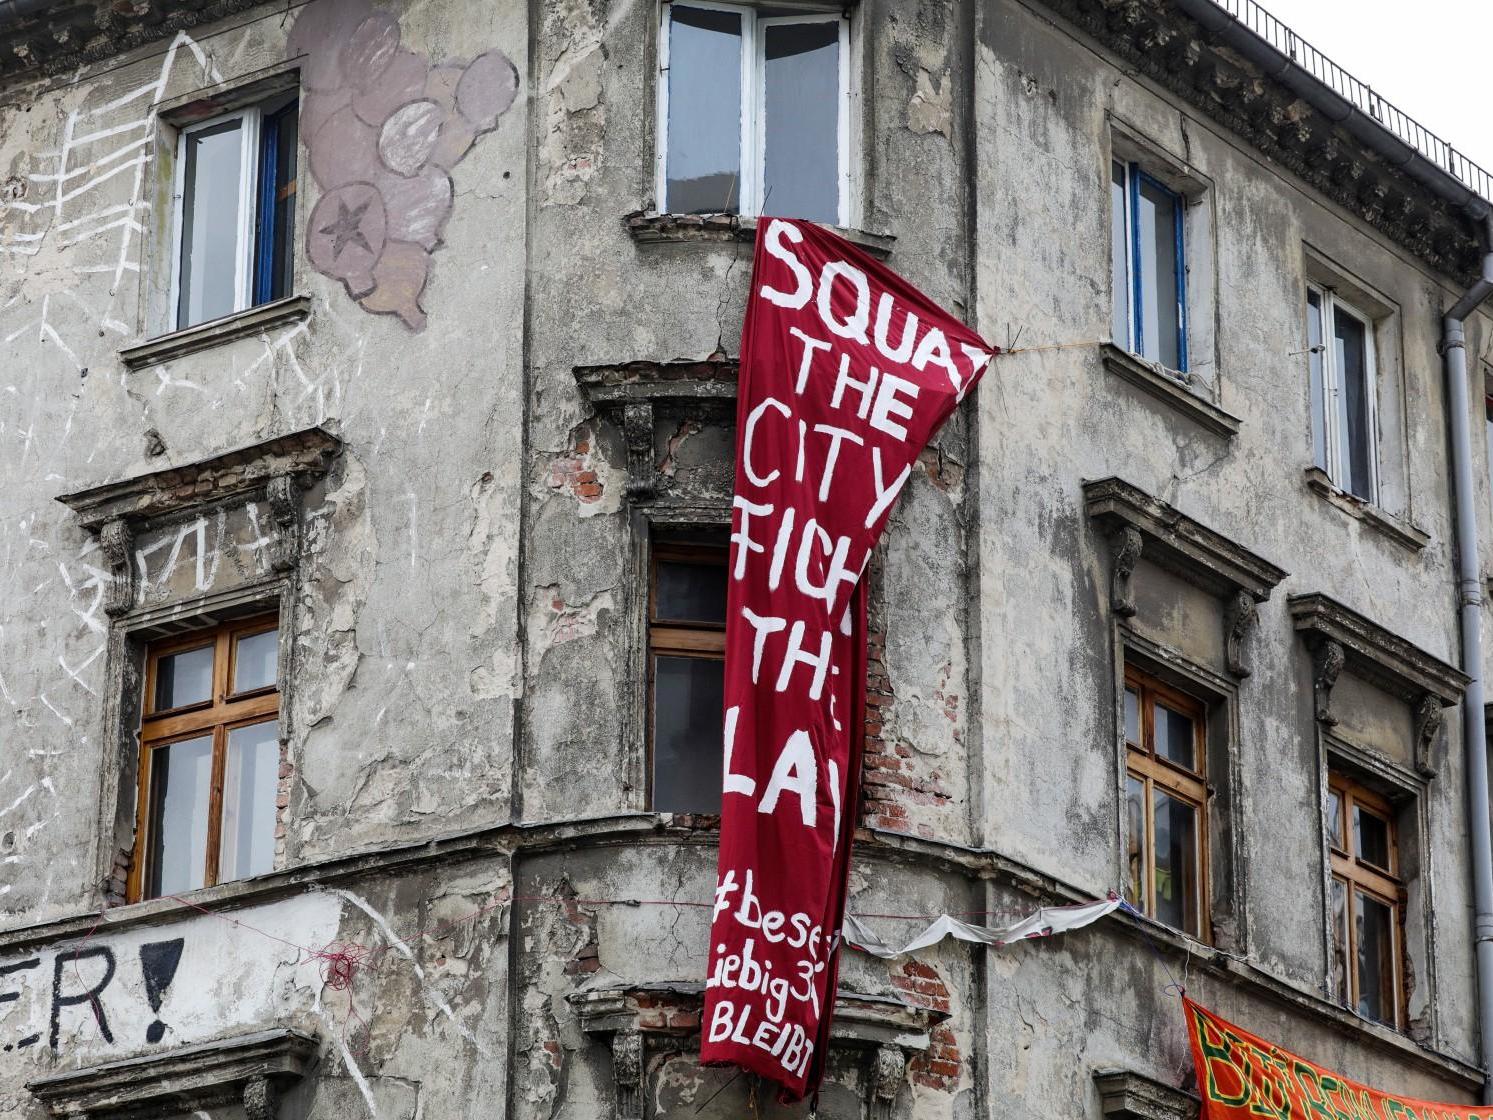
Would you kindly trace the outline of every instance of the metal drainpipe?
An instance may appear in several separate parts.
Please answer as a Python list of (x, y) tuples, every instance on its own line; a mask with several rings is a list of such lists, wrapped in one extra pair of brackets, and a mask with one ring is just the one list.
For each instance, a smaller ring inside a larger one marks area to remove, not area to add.
[(1474, 920), (1481, 1063), (1484, 1071), (1483, 1104), (1493, 1103), (1493, 836), (1490, 829), (1489, 779), (1484, 697), (1481, 615), (1483, 600), (1477, 514), (1473, 482), (1468, 369), (1464, 321), (1493, 291), (1493, 217), (1487, 218), (1482, 276), (1444, 317), (1442, 347), (1445, 364), (1450, 420), (1455, 522), (1459, 571), (1459, 596), (1463, 670), (1471, 678), (1464, 695), (1463, 722), (1475, 912)]

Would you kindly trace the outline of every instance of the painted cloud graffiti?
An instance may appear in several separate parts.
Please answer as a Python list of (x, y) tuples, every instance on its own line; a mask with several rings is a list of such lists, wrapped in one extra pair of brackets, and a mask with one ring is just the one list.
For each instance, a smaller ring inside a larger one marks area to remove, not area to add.
[(301, 11), (288, 39), (287, 56), (302, 58), (301, 133), (313, 178), (323, 193), (307, 222), (307, 256), (318, 271), (341, 281), (350, 296), (369, 312), (398, 315), (411, 330), (422, 330), (427, 320), (421, 298), (443, 230), (454, 206), (450, 171), (513, 103), (518, 89), (518, 71), (503, 53), (491, 50), (466, 63), (448, 60), (435, 65), (402, 45), (399, 19), (360, 0), (316, 0)]

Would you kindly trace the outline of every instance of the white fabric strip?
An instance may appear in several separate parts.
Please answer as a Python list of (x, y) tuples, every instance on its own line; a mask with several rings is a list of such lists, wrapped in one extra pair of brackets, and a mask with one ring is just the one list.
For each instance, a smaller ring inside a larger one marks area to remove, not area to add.
[(900, 948), (891, 948), (854, 916), (847, 913), (843, 931), (844, 940), (854, 948), (883, 959), (891, 959), (935, 945), (946, 937), (999, 947), (1021, 940), (1045, 937), (1085, 927), (1121, 907), (1121, 900), (1115, 896), (1093, 902), (1066, 906), (1044, 907), (1012, 926), (1002, 929), (971, 925), (946, 914), (939, 917), (917, 936)]

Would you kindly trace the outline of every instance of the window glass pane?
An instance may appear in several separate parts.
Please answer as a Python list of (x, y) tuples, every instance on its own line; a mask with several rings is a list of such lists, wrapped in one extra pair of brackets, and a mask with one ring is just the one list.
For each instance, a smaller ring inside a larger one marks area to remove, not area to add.
[(839, 19), (828, 21), (764, 25), (764, 80), (765, 140), (762, 212), (830, 223), (839, 222), (839, 160), (838, 153), (839, 85)]
[(1177, 232), (1178, 198), (1151, 180), (1141, 178), (1138, 189), (1136, 252), (1141, 284), (1141, 306), (1142, 356), (1172, 369), (1180, 368), (1177, 268)]
[(1124, 708), (1125, 734), (1127, 743), (1137, 746), (1141, 746), (1141, 737), (1139, 707), (1139, 695), (1133, 690), (1127, 687), (1124, 691)]
[(298, 105), (294, 103), (278, 115), (278, 127), (276, 137), (276, 172), (274, 187), (276, 204), (270, 231), (273, 238), (273, 249), (270, 266), (272, 274), (270, 299), (279, 299), (291, 295), (293, 290), (293, 247), (297, 185), (298, 129)]
[(194, 889), (204, 885), (213, 747), (211, 735), (154, 748), (150, 753), (149, 836), (147, 895), (152, 898)]
[(1355, 895), (1355, 912), (1359, 993), (1358, 1012), (1368, 1018), (1393, 1025), (1395, 1017), (1393, 908), (1359, 891)]
[(1197, 810), (1157, 788), (1153, 795), (1155, 853), (1155, 872), (1156, 918), (1166, 924), (1194, 935), (1198, 933), (1198, 843)]
[(1326, 416), (1322, 316), (1322, 296), (1317, 290), (1310, 290), (1308, 294), (1307, 333), (1309, 352), (1310, 389), (1312, 436), (1315, 465), (1324, 470), (1328, 470), (1325, 421)]
[(1111, 196), (1112, 210), (1111, 218), (1112, 242), (1111, 249), (1112, 271), (1112, 340), (1116, 345), (1129, 349), (1131, 345), (1131, 280), (1128, 259), (1130, 233), (1128, 224), (1126, 203), (1127, 177), (1125, 165), (1115, 160), (1112, 164)]
[(1389, 824), (1384, 818), (1355, 804), (1354, 821), (1354, 854), (1361, 860), (1385, 871), (1391, 871), (1390, 831)]
[(177, 327), (184, 327), (228, 314), (238, 309), (238, 250), (240, 231), (240, 193), (242, 169), (242, 121), (237, 119), (185, 134), (183, 142), (183, 192), (181, 202), (181, 241), (180, 292)]
[(656, 592), (655, 617), (661, 620), (695, 622), (724, 623), (726, 619), (727, 580), (724, 566), (666, 561), (659, 561), (656, 568)]
[(1347, 886), (1341, 879), (1333, 878), (1331, 886), (1331, 919), (1332, 923), (1331, 976), (1334, 999), (1345, 1006), (1351, 1006), (1348, 965)]
[(1343, 813), (1343, 795), (1337, 791), (1330, 791), (1328, 802), (1328, 833), (1334, 846), (1343, 851), (1347, 851), (1343, 830), (1344, 826)]
[(154, 700), (152, 710), (158, 712), (211, 699), (214, 647), (209, 645), (159, 658), (157, 662)]
[(1334, 315), (1334, 342), (1337, 370), (1342, 383), (1337, 402), (1338, 425), (1342, 435), (1341, 468), (1344, 476), (1335, 480), (1344, 489), (1363, 499), (1372, 499), (1371, 467), (1373, 450), (1369, 408), (1369, 395), (1372, 390), (1368, 365), (1368, 344), (1366, 324), (1340, 309)]
[(722, 775), (723, 661), (675, 656), (657, 656), (654, 663), (653, 809), (670, 812), (719, 812), (721, 803)]
[(1126, 899), (1138, 909), (1144, 910), (1146, 905), (1143, 895), (1143, 886), (1145, 874), (1144, 851), (1146, 837), (1144, 816), (1145, 808), (1145, 793), (1144, 782), (1133, 776), (1127, 776), (1126, 797), (1128, 820), (1128, 862), (1125, 889)]
[(219, 881), (245, 878), (273, 870), (276, 804), (280, 759), (277, 720), (229, 730), (224, 778)]
[(669, 53), (667, 127), (667, 210), (676, 213), (737, 213), (740, 194), (740, 167), (742, 34), (740, 13), (689, 8), (675, 3), (671, 10)]
[(1493, 397), (1487, 397), (1485, 401), (1485, 447), (1490, 478), (1493, 478)]
[(1194, 720), (1159, 703), (1154, 706), (1154, 722), (1155, 752), (1157, 756), (1189, 770), (1195, 770), (1197, 765), (1194, 732)]
[(278, 639), (278, 630), (271, 630), (238, 638), (235, 646), (233, 692), (238, 693), (275, 685), (277, 681)]

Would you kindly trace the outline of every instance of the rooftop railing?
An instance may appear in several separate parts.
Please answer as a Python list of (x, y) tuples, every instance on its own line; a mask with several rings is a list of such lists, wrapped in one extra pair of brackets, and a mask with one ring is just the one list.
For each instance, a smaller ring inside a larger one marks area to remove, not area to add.
[(1485, 199), (1493, 201), (1493, 175), (1411, 117), (1388, 102), (1370, 87), (1344, 70), (1253, 0), (1212, 0), (1242, 24), (1412, 148)]

